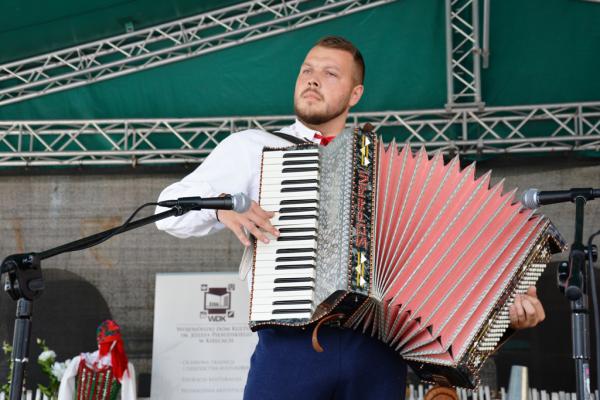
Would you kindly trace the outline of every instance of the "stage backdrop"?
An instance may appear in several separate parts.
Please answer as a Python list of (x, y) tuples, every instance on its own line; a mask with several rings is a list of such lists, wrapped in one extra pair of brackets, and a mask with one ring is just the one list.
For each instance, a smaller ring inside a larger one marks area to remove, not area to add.
[(204, 398), (218, 400), (238, 400), (242, 398), (251, 356), (258, 337), (248, 329), (248, 312), (249, 296), (246, 282), (241, 282), (236, 273), (177, 273), (173, 274), (157, 274), (156, 282), (151, 399), (188, 400)]

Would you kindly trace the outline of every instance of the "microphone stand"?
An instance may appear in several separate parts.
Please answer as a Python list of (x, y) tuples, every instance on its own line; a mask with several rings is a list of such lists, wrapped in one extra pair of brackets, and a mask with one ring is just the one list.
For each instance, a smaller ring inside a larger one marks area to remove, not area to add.
[(576, 208), (575, 233), (575, 239), (570, 251), (568, 263), (561, 263), (558, 269), (558, 284), (560, 289), (570, 302), (571, 306), (571, 317), (572, 339), (573, 359), (575, 359), (577, 399), (586, 400), (591, 399), (590, 378), (590, 371), (589, 308), (588, 304), (586, 267), (587, 252), (583, 242), (584, 208), (587, 198), (579, 194), (574, 200)]
[(192, 205), (188, 207), (178, 205), (167, 211), (125, 224), (39, 253), (25, 253), (8, 256), (0, 265), (0, 276), (7, 274), (4, 281), (4, 289), (13, 300), (17, 301), (13, 341), (13, 349), (11, 357), (13, 366), (9, 400), (20, 400), (22, 395), (24, 375), (27, 366), (32, 323), (31, 319), (34, 300), (42, 294), (44, 287), (41, 265), (41, 260), (46, 259), (67, 252), (82, 250), (96, 245), (115, 235), (146, 225), (171, 216), (179, 216), (193, 209), (198, 210), (199, 208)]

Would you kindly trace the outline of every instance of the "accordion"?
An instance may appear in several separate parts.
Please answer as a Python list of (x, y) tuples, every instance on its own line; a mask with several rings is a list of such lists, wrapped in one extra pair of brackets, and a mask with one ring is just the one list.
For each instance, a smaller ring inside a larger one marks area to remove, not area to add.
[(386, 343), (404, 359), (421, 379), (447, 385), (473, 388), (479, 383), (478, 372), (509, 326), (509, 308), (515, 296), (536, 283), (552, 254), (565, 249), (565, 241), (546, 218), (522, 207), (514, 198), (515, 190), (504, 194), (502, 182), (490, 187), (490, 173), (476, 178), (474, 164), (461, 170), (457, 157), (446, 163), (439, 152), (431, 157), (422, 149), (414, 154), (408, 145), (400, 147), (394, 142), (386, 145), (371, 132), (358, 129), (342, 133), (326, 147), (309, 144), (280, 149), (263, 149), (259, 203), (265, 210), (277, 212), (271, 221), (282, 235), (268, 244), (257, 242), (254, 249), (250, 306), (250, 326), (252, 330), (277, 326), (311, 326), (335, 314), (343, 327), (359, 330)]

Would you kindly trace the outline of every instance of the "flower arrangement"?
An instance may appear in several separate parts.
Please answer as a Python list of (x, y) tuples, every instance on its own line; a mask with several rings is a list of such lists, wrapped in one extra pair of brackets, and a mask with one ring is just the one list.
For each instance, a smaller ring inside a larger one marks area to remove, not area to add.
[(52, 399), (57, 398), (61, 379), (70, 361), (58, 362), (56, 360), (56, 353), (48, 347), (43, 339), (37, 338), (36, 342), (42, 351), (38, 357), (37, 363), (41, 366), (42, 371), (49, 377), (49, 385), (45, 386), (41, 384), (38, 384), (39, 390), (45, 395)]
[(10, 357), (12, 350), (12, 346), (8, 342), (4, 341), (2, 348), (3, 352), (9, 363), (9, 369), (6, 381), (6, 383), (0, 386), (0, 393), (4, 394), (7, 399), (10, 391), (10, 385), (12, 377), (13, 363)]
[[(50, 399), (56, 399), (58, 396), (58, 391), (62, 377), (70, 362), (70, 360), (66, 360), (63, 362), (57, 362), (56, 360), (57, 354), (47, 346), (44, 340), (37, 338), (36, 342), (42, 351), (38, 357), (37, 362), (46, 376), (48, 376), (49, 380), (48, 386), (38, 384), (39, 391)], [(0, 393), (4, 393), (6, 397), (8, 397), (11, 383), (13, 366), (12, 361), (10, 358), (12, 351), (12, 347), (8, 342), (3, 342), (2, 351), (3, 349), (4, 354), (9, 360), (9, 372), (5, 384), (0, 385)]]

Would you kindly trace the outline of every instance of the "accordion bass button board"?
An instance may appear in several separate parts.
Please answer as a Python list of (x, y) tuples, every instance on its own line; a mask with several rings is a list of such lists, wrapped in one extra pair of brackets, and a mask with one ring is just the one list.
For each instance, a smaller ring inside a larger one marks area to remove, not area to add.
[(522, 207), (514, 196), (516, 190), (504, 192), (503, 182), (490, 187), (490, 172), (476, 178), (474, 163), (462, 170), (457, 157), (446, 162), (440, 152), (430, 155), (423, 149), (413, 153), (409, 145), (385, 144), (372, 133), (358, 129), (344, 132), (327, 146), (303, 145), (263, 151), (259, 203), (266, 210), (275, 212), (272, 222), (282, 235), (266, 244), (258, 242), (255, 246), (250, 301), (250, 325), (253, 330), (276, 326), (310, 326), (328, 315), (343, 313), (342, 325), (382, 340), (408, 362), (422, 379), (439, 383), (471, 388), (478, 384), (478, 372), (486, 358), (494, 351), (509, 325), (508, 310), (517, 295), (536, 283), (552, 254), (565, 249), (565, 241), (546, 218)]

